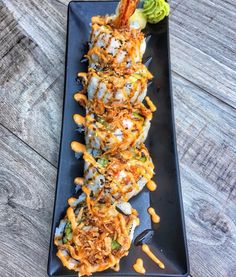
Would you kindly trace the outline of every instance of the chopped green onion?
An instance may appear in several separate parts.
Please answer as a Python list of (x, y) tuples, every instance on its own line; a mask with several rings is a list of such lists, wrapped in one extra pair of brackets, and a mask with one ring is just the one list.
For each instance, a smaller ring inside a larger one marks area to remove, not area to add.
[(72, 231), (71, 224), (71, 223), (72, 222), (68, 221), (65, 228), (64, 232), (67, 237)]
[(66, 237), (63, 237), (62, 242), (63, 240), (63, 244), (67, 243), (67, 241), (68, 241)]
[(64, 244), (71, 240), (72, 238), (72, 232), (71, 223), (72, 222), (68, 221), (65, 227), (64, 233), (65, 235), (62, 240)]
[(112, 250), (118, 250), (121, 246), (116, 240), (112, 240), (111, 246)]
[(143, 119), (143, 117), (139, 114), (135, 112), (133, 112), (133, 116), (140, 119)]
[(72, 233), (69, 233), (67, 237), (67, 238), (69, 241), (72, 240)]
[(107, 160), (109, 159), (104, 158), (100, 158), (96, 161), (103, 166), (103, 167), (107, 165), (109, 161)]
[(107, 128), (109, 125), (102, 117), (98, 117), (97, 120), (97, 121), (103, 125)]
[(99, 117), (98, 116), (97, 120), (99, 123), (104, 124), (105, 120), (103, 118)]
[(142, 75), (138, 73), (133, 73), (135, 74), (131, 75), (137, 79), (141, 79), (142, 77)]
[(143, 152), (141, 154), (140, 161), (142, 162), (146, 162), (147, 160), (147, 158)]
[(140, 158), (140, 161), (144, 163), (145, 162), (147, 161), (147, 158), (144, 156)]

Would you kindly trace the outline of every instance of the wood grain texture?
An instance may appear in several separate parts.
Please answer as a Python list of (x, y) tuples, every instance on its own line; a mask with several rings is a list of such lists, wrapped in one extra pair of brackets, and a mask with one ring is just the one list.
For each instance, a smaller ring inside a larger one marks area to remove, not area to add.
[[(1, 92), (0, 107), (1, 138), (0, 143), (1, 154), (0, 159), (1, 170), (0, 195), (0, 231), (2, 238), (0, 257), (0, 277), (17, 276), (46, 276), (46, 268), (56, 172), (60, 134), (64, 76), (64, 62), (66, 27), (66, 16), (68, 0), (23, 0), (0, 0), (0, 88)], [(234, 1), (208, 0), (171, 0), (170, 31), (174, 98), (178, 147), (187, 233), (190, 257), (191, 275), (195, 277), (234, 277), (236, 270), (235, 262), (236, 248), (236, 127), (236, 52), (236, 5)]]
[(236, 131), (236, 114), (234, 109), (213, 97), (178, 75), (173, 74), (173, 85), (176, 120), (177, 137), (184, 205), (191, 271), (192, 276), (228, 276), (233, 277), (235, 272), (236, 236), (235, 238), (236, 220), (236, 170), (236, 147), (235, 143)]
[(0, 78), (1, 92), (1, 101), (0, 105), (1, 123), (30, 145), (38, 152), (56, 166), (58, 154), (61, 120), (61, 113), (63, 97), (65, 37), (66, 35), (66, 8), (60, 4), (60, 13), (54, 7), (54, 5), (49, 5), (47, 1), (40, 1), (40, 5), (32, 1), (16, 1), (2, 1), (1, 18), (1, 48), (0, 52), (1, 68), (2, 73)]
[(236, 58), (235, 51), (236, 33), (235, 29), (236, 23), (236, 6), (234, 1), (221, 3), (223, 2), (219, 0), (209, 1), (200, 0), (200, 1), (177, 0), (171, 1), (179, 3), (174, 10), (170, 18), (171, 42), (171, 46), (172, 67), (174, 71), (191, 81), (198, 86), (214, 96), (235, 108), (236, 108)]
[(2, 126), (0, 126), (0, 147), (1, 151), (0, 162), (0, 229), (1, 237), (0, 272), (0, 277), (11, 276), (46, 276), (46, 271), (52, 214), (55, 182), (56, 180), (56, 169)]

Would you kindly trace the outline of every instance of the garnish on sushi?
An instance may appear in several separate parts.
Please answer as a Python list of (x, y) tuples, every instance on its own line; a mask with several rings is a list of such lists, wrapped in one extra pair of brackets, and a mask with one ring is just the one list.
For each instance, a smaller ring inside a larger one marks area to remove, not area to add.
[(131, 16), (130, 21), (131, 26), (135, 28), (139, 28), (144, 29), (146, 26), (147, 22), (153, 24), (155, 24), (161, 21), (166, 17), (168, 16), (170, 11), (170, 7), (168, 3), (164, 0), (145, 0), (143, 6), (143, 8), (137, 9), (136, 8), (135, 13)]

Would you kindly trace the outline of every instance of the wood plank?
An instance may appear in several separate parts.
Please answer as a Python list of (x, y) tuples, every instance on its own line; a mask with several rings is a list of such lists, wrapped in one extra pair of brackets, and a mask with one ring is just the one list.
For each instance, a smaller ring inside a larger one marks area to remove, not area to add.
[(207, 94), (203, 91), (177, 74), (173, 74), (173, 84), (178, 148), (185, 215), (189, 252), (191, 271), (192, 276), (220, 277), (222, 276), (233, 277), (235, 272), (236, 237), (235, 235), (236, 223), (235, 219), (236, 209), (236, 174), (235, 170), (236, 166), (236, 147), (235, 143), (236, 131), (236, 115), (234, 109)]
[(236, 159), (236, 147), (235, 143), (236, 131), (236, 114), (234, 110), (226, 105), (221, 105), (217, 99), (210, 97), (193, 85), (180, 77), (176, 78), (175, 73), (173, 82), (174, 86), (175, 98), (176, 114), (177, 136), (179, 151), (179, 156), (180, 162), (185, 164), (186, 167), (191, 165), (191, 169), (196, 171), (199, 175), (204, 176), (209, 183), (224, 194), (225, 193), (228, 200), (235, 198), (236, 194), (236, 177), (235, 173)]
[(39, 6), (36, 1), (5, 1), (1, 10), (1, 29), (3, 30), (0, 35), (1, 45), (0, 55), (1, 61), (1, 74), (0, 79), (1, 93), (0, 114), (1, 120), (0, 122), (8, 128), (52, 163), (56, 165), (57, 161), (60, 135), (64, 82), (64, 64), (66, 11), (66, 7), (62, 5), (57, 6), (58, 10), (46, 1), (41, 1)]
[[(57, 2), (63, 5), (68, 6), (68, 5), (70, 2), (70, 0), (56, 0)], [(83, 1), (84, 0), (82, 0), (82, 1)]]
[(1, 154), (0, 159), (0, 174), (1, 178), (0, 195), (0, 224), (1, 242), (0, 265), (0, 274), (2, 277), (11, 276), (29, 276), (46, 277), (46, 273), (51, 224), (55, 183), (56, 181), (56, 169), (23, 143), (16, 137), (2, 126), (0, 126), (0, 134), (1, 138), (0, 143)]
[(181, 177), (184, 196), (184, 203), (188, 243), (190, 262), (191, 275), (195, 277), (224, 277), (234, 277), (236, 270), (235, 264), (236, 246), (235, 242), (236, 238), (236, 232), (235, 213), (236, 211), (235, 202), (232, 201), (228, 203), (220, 192), (214, 189), (197, 174), (189, 168), (185, 166), (181, 166)]
[(234, 1), (229, 2), (217, 0), (211, 1), (203, 1), (201, 0), (197, 2), (190, 0), (191, 1), (172, 0), (171, 5), (178, 6), (172, 12), (170, 19), (172, 26), (173, 34), (187, 42), (198, 49), (234, 70), (235, 70), (235, 64), (236, 60), (235, 53), (235, 42), (236, 38), (235, 29), (235, 20), (236, 6)]
[(235, 54), (236, 50), (236, 34), (235, 30), (236, 22), (235, 18), (236, 8), (234, 1), (228, 2), (218, 0), (210, 1), (201, 0), (197, 2), (193, 0), (184, 1), (178, 0), (172, 0), (170, 5), (174, 4), (176, 7), (173, 11), (170, 17), (171, 49), (172, 67), (173, 71), (190, 80), (195, 84), (235, 108), (236, 106), (236, 66), (235, 68), (236, 56)]

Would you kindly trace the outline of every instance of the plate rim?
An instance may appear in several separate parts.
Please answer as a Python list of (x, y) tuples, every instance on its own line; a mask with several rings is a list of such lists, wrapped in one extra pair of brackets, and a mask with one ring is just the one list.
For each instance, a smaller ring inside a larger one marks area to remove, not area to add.
[[(180, 174), (177, 141), (175, 121), (174, 105), (173, 98), (172, 79), (171, 66), (170, 43), (169, 15), (167, 18), (166, 16), (167, 26), (167, 54), (168, 64), (169, 86), (170, 105), (172, 122), (171, 123), (173, 139), (173, 146), (175, 159), (176, 175), (178, 192), (179, 204), (181, 219), (181, 226), (183, 237), (185, 255), (186, 267), (186, 272), (180, 275), (178, 274), (170, 274), (154, 275), (146, 274), (143, 276), (174, 277), (185, 277), (189, 276), (190, 272), (189, 254), (185, 220), (184, 211), (182, 190)], [(66, 79), (67, 72), (69, 32), (69, 17), (71, 5), (78, 3), (82, 4), (84, 3), (95, 2), (99, 3), (100, 2), (116, 3), (121, 0), (77, 0), (79, 1), (73, 0), (68, 3), (67, 8), (67, 17), (66, 38), (66, 42), (64, 63), (64, 79), (63, 96), (62, 117), (61, 121), (62, 123), (61, 128), (59, 149), (59, 153), (57, 165), (57, 173), (54, 197), (53, 212), (52, 210), (51, 228), (49, 246), (48, 253), (47, 272), (48, 276), (73, 277), (73, 275), (55, 275), (50, 273), (51, 255), (53, 244), (54, 239), (54, 235), (53, 224), (55, 220), (56, 200), (58, 193), (59, 174), (61, 165), (62, 143), (63, 134), (65, 121), (64, 122), (65, 112), (65, 108), (66, 88), (67, 84)], [(125, 275), (115, 275), (115, 277), (122, 277)], [(137, 274), (131, 276), (141, 276), (138, 272)]]

